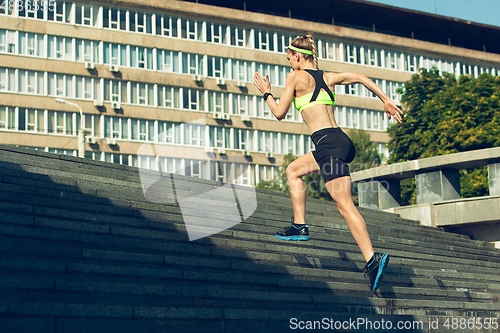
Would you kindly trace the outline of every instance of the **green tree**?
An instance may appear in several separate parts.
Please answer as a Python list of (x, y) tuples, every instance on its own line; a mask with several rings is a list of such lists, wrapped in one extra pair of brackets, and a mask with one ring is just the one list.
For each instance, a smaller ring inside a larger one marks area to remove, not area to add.
[[(370, 135), (367, 131), (363, 130), (352, 130), (347, 133), (355, 147), (356, 153), (354, 160), (350, 163), (349, 167), (351, 172), (359, 171), (379, 166), (382, 160), (382, 156), (377, 151), (376, 143), (370, 140)], [(358, 192), (357, 188), (357, 184), (354, 184), (353, 199), (355, 206), (359, 204)]]
[(356, 153), (354, 160), (349, 164), (350, 172), (360, 171), (381, 165), (382, 156), (377, 151), (376, 143), (370, 140), (370, 135), (367, 131), (363, 130), (352, 130), (347, 133), (353, 143), (355, 147)]
[[(389, 163), (393, 163), (453, 153), (500, 146), (500, 104), (499, 100), (500, 90), (500, 78), (487, 74), (482, 74), (476, 79), (466, 76), (461, 76), (458, 80), (450, 74), (446, 73), (441, 77), (437, 69), (426, 70), (422, 69), (420, 73), (415, 75), (405, 84), (402, 98), (405, 114), (403, 124), (395, 124), (388, 129), (391, 138), (388, 147), (391, 152)], [(484, 168), (475, 170), (461, 170), (461, 179), (462, 197), (479, 196), (488, 194), (487, 174)], [(406, 180), (402, 189), (403, 203), (415, 203), (414, 181)]]

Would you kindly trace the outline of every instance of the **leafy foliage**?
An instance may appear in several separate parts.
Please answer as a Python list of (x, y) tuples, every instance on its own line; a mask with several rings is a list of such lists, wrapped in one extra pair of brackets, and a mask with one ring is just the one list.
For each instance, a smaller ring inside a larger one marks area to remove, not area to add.
[[(495, 77), (489, 74), (482, 74), (476, 79), (466, 76), (461, 76), (458, 80), (450, 74), (445, 73), (442, 77), (437, 69), (433, 68), (429, 71), (422, 69), (420, 74), (415, 74), (404, 86), (403, 96), (401, 101), (405, 108), (405, 114), (403, 124), (394, 124), (388, 130), (391, 138), (388, 145), (391, 155), (388, 162), (393, 163), (435, 156), (500, 146), (500, 77)], [(478, 170), (461, 171), (462, 197), (488, 195), (487, 171)], [(403, 202), (414, 202), (409, 196), (413, 195), (409, 188), (402, 188)]]

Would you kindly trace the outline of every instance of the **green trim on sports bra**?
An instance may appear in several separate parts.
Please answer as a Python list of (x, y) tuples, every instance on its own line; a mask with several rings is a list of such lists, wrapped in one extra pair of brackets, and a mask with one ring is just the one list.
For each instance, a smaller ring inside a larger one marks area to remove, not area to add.
[[(313, 94), (313, 92), (309, 93), (300, 97), (294, 97), (293, 100), (296, 109), (300, 112), (301, 112), (307, 108), (314, 105), (334, 105), (335, 101), (331, 99), (329, 95), (326, 91), (323, 90), (319, 92), (318, 96), (315, 101), (310, 101)], [(335, 97), (335, 93), (331, 93), (334, 95)]]

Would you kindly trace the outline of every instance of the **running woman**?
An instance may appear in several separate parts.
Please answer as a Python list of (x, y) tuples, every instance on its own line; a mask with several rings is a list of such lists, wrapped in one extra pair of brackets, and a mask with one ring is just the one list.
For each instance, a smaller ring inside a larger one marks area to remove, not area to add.
[(278, 105), (271, 93), (271, 87), (268, 74), (265, 81), (259, 73), (255, 73), (253, 80), (275, 117), (279, 120), (284, 119), (292, 101), (304, 120), (311, 134), (311, 138), (315, 146), (315, 151), (305, 154), (294, 161), (286, 168), (286, 174), (289, 185), (294, 213), (292, 225), (276, 233), (276, 237), (283, 240), (309, 240), (308, 227), (305, 223), (305, 214), (306, 192), (302, 177), (309, 174), (321, 172), (327, 189), (346, 222), (366, 261), (365, 274), (370, 278), (370, 288), (372, 292), (376, 291), (382, 279), (385, 267), (389, 261), (389, 254), (374, 252), (367, 230), (366, 223), (354, 205), (351, 194), (351, 179), (348, 166), (355, 156), (354, 145), (348, 136), (340, 129), (334, 117), (334, 85), (361, 84), (379, 97), (389, 118), (393, 117), (397, 122), (402, 123), (402, 112), (390, 98), (369, 78), (361, 74), (324, 72), (318, 69), (318, 60), (315, 42), (310, 34), (293, 39), (287, 50), (287, 59), (293, 71), (288, 74), (283, 94)]

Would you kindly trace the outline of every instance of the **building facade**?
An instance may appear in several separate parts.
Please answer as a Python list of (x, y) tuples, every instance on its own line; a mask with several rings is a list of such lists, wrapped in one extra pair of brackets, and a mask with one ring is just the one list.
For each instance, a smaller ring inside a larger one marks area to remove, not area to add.
[[(0, 12), (0, 142), (78, 156), (78, 131), (82, 126), (86, 131), (85, 157), (94, 159), (252, 186), (262, 180), (273, 179), (286, 154), (302, 155), (313, 148), (305, 125), (292, 105), (284, 121), (276, 121), (252, 81), (253, 72), (269, 74), (275, 96), (281, 96), (289, 69), (285, 49), (294, 37), (309, 32), (314, 36), (318, 47), (320, 69), (338, 72), (360, 72), (369, 77), (397, 102), (401, 97), (397, 89), (421, 68), (436, 67), (442, 72), (477, 76), (484, 72), (500, 76), (500, 55), (387, 34), (234, 9), (181, 1), (146, 0), (142, 1), (122, 0), (106, 2), (36, 1), (12, 1), (4, 1)], [(378, 144), (379, 151), (388, 154), (385, 145), (389, 139), (386, 129), (393, 122), (386, 118), (382, 102), (361, 85), (336, 87), (335, 113), (338, 124), (346, 130), (365, 129)], [(157, 147), (155, 155), (138, 153), (145, 143)], [(74, 105), (57, 103), (56, 99), (78, 104), (83, 113)]]

